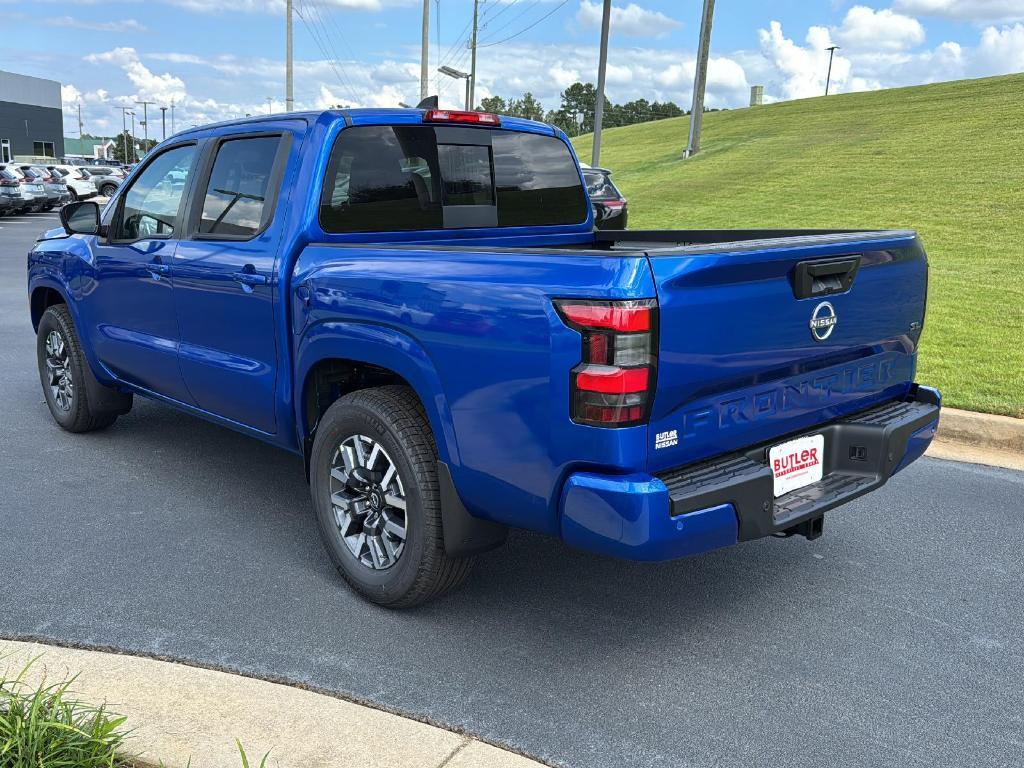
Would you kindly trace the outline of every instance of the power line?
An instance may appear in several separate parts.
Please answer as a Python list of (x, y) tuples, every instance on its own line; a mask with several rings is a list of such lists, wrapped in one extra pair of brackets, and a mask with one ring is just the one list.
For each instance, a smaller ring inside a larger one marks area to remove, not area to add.
[(314, 14), (318, 17), (318, 12), (312, 4), (307, 2), (302, 6), (306, 13), (298, 8), (295, 9), (297, 14), (304, 24), (317, 47), (328, 63), (342, 88), (347, 90), (349, 95), (355, 103), (359, 101), (355, 88), (344, 72), (340, 70), (336, 62), (338, 58), (336, 49), (333, 57), (328, 49), (330, 36), (323, 23), (322, 17), (315, 18)]
[(477, 47), (492, 47), (509, 41), (528, 31), (544, 21), (560, 9), (567, 4), (568, 0), (563, 0), (548, 12), (527, 26), (515, 33), (503, 39), (482, 45)]

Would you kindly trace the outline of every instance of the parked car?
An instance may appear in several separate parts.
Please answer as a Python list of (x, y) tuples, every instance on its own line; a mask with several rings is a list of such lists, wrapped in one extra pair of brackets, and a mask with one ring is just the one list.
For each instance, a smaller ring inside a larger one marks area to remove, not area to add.
[(81, 166), (60, 165), (47, 166), (50, 171), (58, 173), (63, 177), (72, 201), (85, 200), (95, 197), (98, 193), (97, 187)]
[(100, 196), (109, 197), (113, 195), (124, 180), (125, 176), (119, 170), (109, 166), (91, 166), (83, 168), (97, 189)]
[(611, 181), (611, 171), (601, 168), (588, 167), (583, 169), (583, 174), (587, 187), (587, 191), (594, 209), (595, 226), (599, 229), (626, 229), (628, 220), (628, 205), (626, 199)]
[(48, 200), (43, 183), (39, 180), (25, 173), (15, 165), (0, 165), (0, 187), (5, 193), (19, 201), (16, 211), (20, 213), (41, 211), (47, 206)]
[(52, 418), (69, 432), (107, 427), (141, 395), (292, 451), (306, 462), (317, 521), (327, 552), (344, 578), (365, 598), (390, 607), (410, 606), (434, 598), (464, 579), (476, 553), (501, 544), (509, 526), (556, 535), (574, 547), (637, 560), (666, 560), (767, 536), (821, 536), (825, 512), (879, 487), (923, 454), (938, 427), (940, 393), (913, 381), (925, 312), (927, 261), (919, 236), (908, 230), (595, 231), (586, 187), (566, 135), (546, 124), (476, 112), (354, 109), (260, 117), (184, 131), (154, 149), (107, 207), (80, 201), (62, 209), (62, 228), (45, 233), (28, 255), (28, 285), (42, 387)]
[(35, 165), (22, 165), (18, 168), (28, 176), (42, 183), (47, 200), (43, 210), (51, 210), (56, 207), (62, 206), (72, 199), (63, 176), (59, 173), (51, 170), (45, 166)]

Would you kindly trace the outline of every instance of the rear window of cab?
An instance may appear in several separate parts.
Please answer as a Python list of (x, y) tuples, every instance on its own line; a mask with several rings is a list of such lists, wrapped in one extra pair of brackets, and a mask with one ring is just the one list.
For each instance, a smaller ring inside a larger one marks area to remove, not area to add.
[(342, 233), (580, 224), (587, 219), (589, 208), (576, 163), (567, 145), (556, 137), (530, 133), (451, 126), (357, 126), (342, 130), (332, 150), (320, 202), (320, 223), (326, 233)]

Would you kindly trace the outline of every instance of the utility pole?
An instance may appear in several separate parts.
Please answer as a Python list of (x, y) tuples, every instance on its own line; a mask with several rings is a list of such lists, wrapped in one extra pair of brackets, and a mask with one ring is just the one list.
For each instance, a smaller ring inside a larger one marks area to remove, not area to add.
[(286, 112), (294, 111), (294, 84), (293, 61), (293, 0), (286, 0), (286, 7)]
[(831, 76), (831, 72), (835, 49), (836, 51), (841, 46), (833, 45), (825, 49), (830, 53), (827, 77), (826, 80), (825, 96), (829, 95), (829, 89)]
[(479, 0), (474, 0), (472, 27), (471, 48), (471, 67), (468, 94), (468, 103), (466, 110), (472, 110), (475, 105), (475, 92), (477, 69), (477, 48)]
[(272, 114), (272, 97), (268, 96), (266, 100), (268, 104), (268, 114)]
[(429, 87), (428, 81), (429, 75), (429, 22), (430, 4), (431, 0), (423, 0), (421, 48), (420, 96), (420, 100), (427, 99)]
[(685, 156), (690, 157), (699, 152), (701, 135), (708, 64), (715, 0), (704, 0), (704, 4), (697, 58), (691, 113), (689, 141)]
[(174, 101), (172, 98), (170, 107), (171, 113), (171, 130), (172, 136), (175, 132), (175, 114), (174, 116), (175, 106)]
[(160, 110), (161, 110), (162, 130), (162, 140), (166, 140), (166, 117), (167, 107), (161, 105)]
[(142, 105), (144, 111), (143, 118), (141, 123), (144, 129), (144, 140), (143, 147), (147, 154), (149, 150), (148, 143), (148, 105), (153, 104), (155, 102), (147, 101), (139, 101), (135, 103)]
[(611, 6), (611, 0), (604, 0), (601, 31), (598, 78), (595, 109), (594, 136), (592, 146), (592, 166), (600, 167), (601, 134), (602, 130), (605, 86)]
[(83, 125), (81, 109), (81, 102), (78, 102), (77, 107), (78, 119), (79, 137), (80, 141), (83, 137)]

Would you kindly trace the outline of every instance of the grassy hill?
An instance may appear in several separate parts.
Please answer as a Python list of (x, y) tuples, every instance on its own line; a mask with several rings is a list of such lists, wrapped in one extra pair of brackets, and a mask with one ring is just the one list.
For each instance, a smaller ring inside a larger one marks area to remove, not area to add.
[[(630, 225), (635, 228), (800, 227), (878, 228), (907, 227), (920, 231), (930, 257), (931, 277), (927, 322), (921, 350), (918, 380), (941, 387), (950, 406), (1024, 417), (1024, 75), (1002, 77), (803, 100), (706, 115), (701, 154), (690, 160), (680, 159), (688, 133), (688, 117), (612, 129), (603, 133), (601, 165), (613, 169), (616, 183), (630, 200)], [(582, 136), (575, 142), (582, 159), (590, 161), (591, 136)]]

